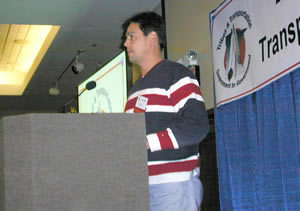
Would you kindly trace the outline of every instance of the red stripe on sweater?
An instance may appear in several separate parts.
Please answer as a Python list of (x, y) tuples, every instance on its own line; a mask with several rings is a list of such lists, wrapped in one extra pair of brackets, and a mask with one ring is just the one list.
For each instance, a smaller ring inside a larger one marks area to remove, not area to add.
[(147, 99), (148, 97), (148, 105), (170, 105), (170, 103), (168, 97), (164, 95), (152, 94), (146, 94), (148, 95), (144, 95)]
[(200, 166), (198, 158), (197, 160), (191, 160), (179, 162), (168, 163), (164, 164), (152, 165), (148, 166), (149, 174), (149, 176), (159, 175), (162, 174), (176, 172), (180, 172), (191, 171)]
[(173, 105), (175, 105), (181, 100), (185, 98), (191, 94), (194, 93), (202, 96), (201, 92), (199, 87), (194, 84), (190, 83), (183, 86), (178, 89), (171, 94), (171, 99), (173, 103)]
[[(165, 106), (163, 105), (169, 106), (171, 105), (170, 101), (168, 97), (164, 95), (150, 94), (146, 94), (148, 95), (142, 95), (148, 99), (147, 105), (160, 105)], [(135, 107), (137, 100), (138, 97), (136, 97), (129, 100), (126, 105), (125, 110), (126, 111), (130, 109), (135, 108)]]
[(174, 149), (173, 143), (172, 142), (169, 136), (167, 131), (160, 131), (162, 132), (158, 132), (157, 135), (159, 139), (160, 143), (162, 149)]
[(129, 110), (134, 108), (136, 104), (137, 98), (134, 98), (128, 101), (127, 102), (125, 108), (125, 113), (128, 109)]

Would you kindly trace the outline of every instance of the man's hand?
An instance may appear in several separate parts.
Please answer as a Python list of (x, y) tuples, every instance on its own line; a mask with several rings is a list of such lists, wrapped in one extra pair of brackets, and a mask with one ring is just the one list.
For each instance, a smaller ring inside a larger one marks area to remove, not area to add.
[(150, 148), (147, 138), (146, 140), (147, 150), (150, 149)]

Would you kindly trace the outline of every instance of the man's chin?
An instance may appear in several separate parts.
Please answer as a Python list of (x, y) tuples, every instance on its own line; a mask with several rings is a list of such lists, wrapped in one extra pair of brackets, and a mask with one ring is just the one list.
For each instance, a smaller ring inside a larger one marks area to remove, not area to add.
[(131, 63), (135, 63), (135, 58), (133, 57), (128, 56), (129, 60)]

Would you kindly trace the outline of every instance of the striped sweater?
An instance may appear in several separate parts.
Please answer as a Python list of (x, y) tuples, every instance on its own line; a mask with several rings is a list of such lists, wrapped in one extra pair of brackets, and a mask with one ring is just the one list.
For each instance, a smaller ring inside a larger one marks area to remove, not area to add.
[(155, 184), (184, 181), (188, 180), (199, 171), (199, 158), (198, 145), (206, 135), (208, 131), (208, 119), (204, 103), (198, 82), (192, 72), (180, 64), (166, 60), (164, 60), (152, 68), (145, 76), (137, 81), (129, 92), (129, 97), (125, 109), (125, 113), (130, 113), (145, 112), (146, 126), (146, 137), (149, 143), (148, 160), (149, 184)]

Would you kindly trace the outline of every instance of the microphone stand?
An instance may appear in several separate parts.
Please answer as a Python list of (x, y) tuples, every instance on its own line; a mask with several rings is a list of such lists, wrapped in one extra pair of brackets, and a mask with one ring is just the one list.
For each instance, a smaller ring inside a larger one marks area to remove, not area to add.
[(65, 110), (66, 107), (70, 104), (76, 99), (80, 96), (87, 90), (91, 90), (95, 88), (97, 84), (96, 83), (95, 81), (89, 81), (86, 85), (84, 90), (80, 93), (79, 94), (79, 95), (74, 96), (74, 97), (62, 106), (62, 112), (59, 113), (66, 113)]

